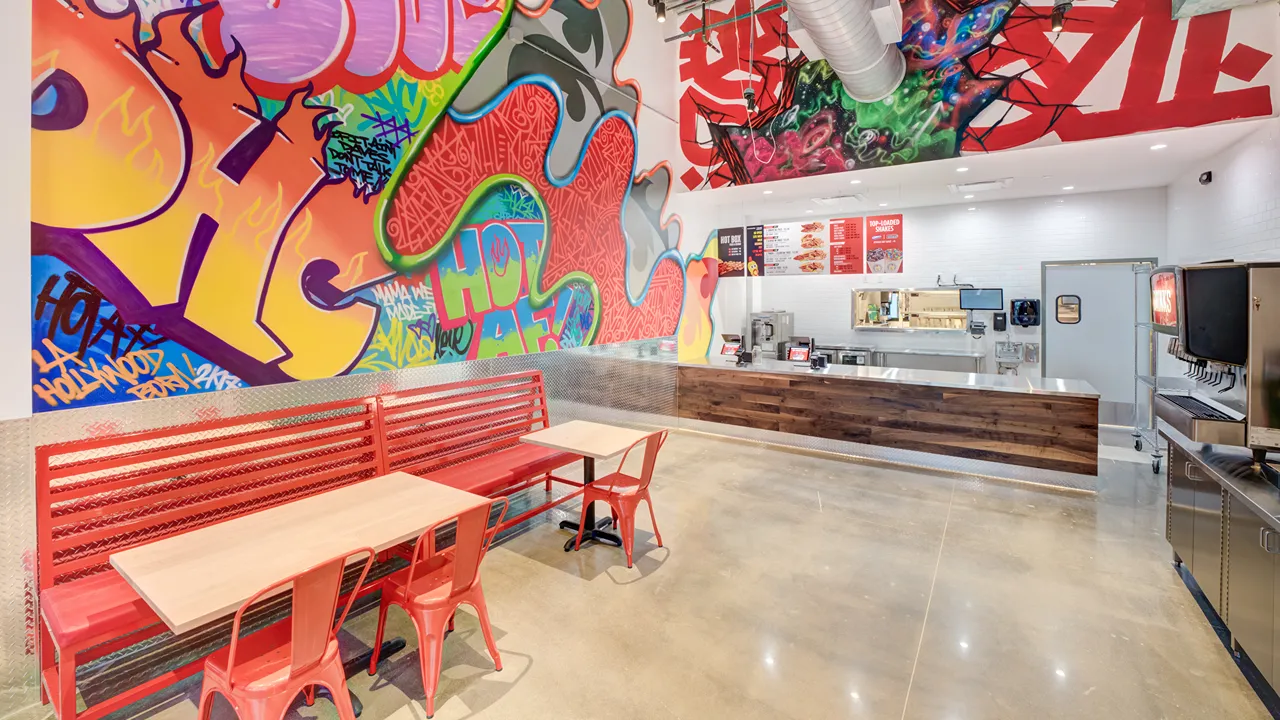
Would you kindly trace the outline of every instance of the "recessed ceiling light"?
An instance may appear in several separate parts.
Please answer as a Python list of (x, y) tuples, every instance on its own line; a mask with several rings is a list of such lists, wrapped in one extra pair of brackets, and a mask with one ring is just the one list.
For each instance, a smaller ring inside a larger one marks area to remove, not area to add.
[(812, 214), (814, 211), (811, 209), (806, 211), (807, 213)]
[(1151, 151), (1157, 151), (1162, 150), (1167, 148), (1169, 146), (1166, 144), (1157, 144), (1150, 147)]
[(1065, 191), (1071, 191), (1075, 189), (1075, 188), (1076, 187), (1068, 185), (1070, 186), (1064, 186), (1062, 189)]
[(967, 208), (970, 212), (974, 211), (978, 208), (974, 207)]
[(861, 184), (862, 180), (855, 179), (850, 181), (850, 184)]
[(969, 167), (960, 167), (956, 169), (956, 172), (964, 173), (969, 171)]
[(976, 196), (972, 195), (974, 194), (964, 195), (964, 199), (972, 199)]
[(771, 190), (764, 190), (762, 193), (766, 195), (771, 194), (774, 192)]
[(880, 203), (879, 206), (882, 207), (887, 207), (888, 205), (888, 203)]

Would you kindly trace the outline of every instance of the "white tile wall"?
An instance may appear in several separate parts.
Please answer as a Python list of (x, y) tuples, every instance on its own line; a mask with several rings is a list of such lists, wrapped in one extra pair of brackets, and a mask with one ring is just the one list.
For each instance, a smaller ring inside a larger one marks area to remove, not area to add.
[[(941, 274), (943, 281), (1004, 288), (1006, 300), (1040, 297), (1042, 261), (1151, 257), (1163, 260), (1166, 253), (1166, 188), (1151, 189), (911, 209), (904, 211), (904, 271), (901, 275), (767, 277), (755, 281), (755, 305), (760, 309), (784, 309), (796, 312), (796, 334), (815, 336), (819, 343), (854, 343), (887, 347), (940, 347), (988, 351), (988, 371), (994, 373), (993, 332), (977, 342), (965, 334), (901, 334), (856, 332), (851, 329), (850, 291), (856, 287), (935, 287)], [(725, 328), (743, 316), (743, 280), (721, 280), (716, 303), (717, 322)], [(1010, 340), (1038, 343), (1039, 328), (1011, 328)]]
[[(1280, 260), (1280, 119), (1271, 119), (1259, 130), (1199, 168), (1193, 168), (1171, 185), (1168, 192), (1169, 254), (1171, 262), (1182, 264), (1224, 259), (1249, 260)], [(1199, 184), (1198, 177), (1204, 171), (1213, 171), (1213, 182), (1206, 186)]]

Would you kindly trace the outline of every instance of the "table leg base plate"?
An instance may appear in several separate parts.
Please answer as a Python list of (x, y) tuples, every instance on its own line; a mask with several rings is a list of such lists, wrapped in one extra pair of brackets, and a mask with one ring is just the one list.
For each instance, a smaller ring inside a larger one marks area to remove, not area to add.
[[(592, 541), (608, 543), (618, 547), (622, 546), (621, 538), (615, 534), (604, 531), (613, 525), (612, 518), (604, 518), (597, 521), (594, 528), (583, 532), (582, 543), (585, 544)], [(579, 523), (571, 521), (563, 521), (558, 525), (561, 529), (573, 531), (576, 535), (565, 542), (564, 551), (569, 552), (573, 550), (576, 543), (576, 537), (579, 527)]]

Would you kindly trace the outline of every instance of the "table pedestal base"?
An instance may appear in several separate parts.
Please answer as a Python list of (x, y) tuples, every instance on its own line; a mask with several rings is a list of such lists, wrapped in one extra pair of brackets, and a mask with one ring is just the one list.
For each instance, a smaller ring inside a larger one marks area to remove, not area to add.
[[(592, 541), (609, 543), (617, 547), (622, 547), (621, 538), (615, 534), (604, 530), (612, 526), (613, 522), (611, 518), (605, 518), (594, 522), (594, 512), (588, 511), (587, 527), (582, 534), (582, 543), (585, 544)], [(563, 521), (559, 524), (560, 528), (574, 532), (575, 536), (567, 540), (564, 546), (564, 551), (569, 552), (573, 550), (577, 540), (576, 534), (580, 526), (578, 522), (570, 521)]]
[[(372, 649), (344, 662), (344, 672), (348, 678), (362, 671), (368, 671), (372, 653)], [(379, 659), (380, 664), (391, 656), (405, 649), (407, 643), (405, 639), (397, 637), (386, 641), (382, 644)], [(349, 690), (354, 713), (358, 717), (362, 714), (363, 706), (357, 695)], [(328, 692), (322, 687), (320, 692)]]

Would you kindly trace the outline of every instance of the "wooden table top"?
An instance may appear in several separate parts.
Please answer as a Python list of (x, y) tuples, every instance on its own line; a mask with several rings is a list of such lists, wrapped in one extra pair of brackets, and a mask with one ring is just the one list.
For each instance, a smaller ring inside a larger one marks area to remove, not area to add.
[(619, 455), (653, 432), (639, 430), (586, 421), (575, 420), (521, 436), (520, 441), (586, 456), (599, 460), (607, 459)]
[(489, 499), (399, 471), (110, 555), (110, 562), (177, 635), (234, 613), (251, 596), (272, 584), (343, 553), (373, 546), (376, 552), (416, 538), (431, 525), (487, 503)]

